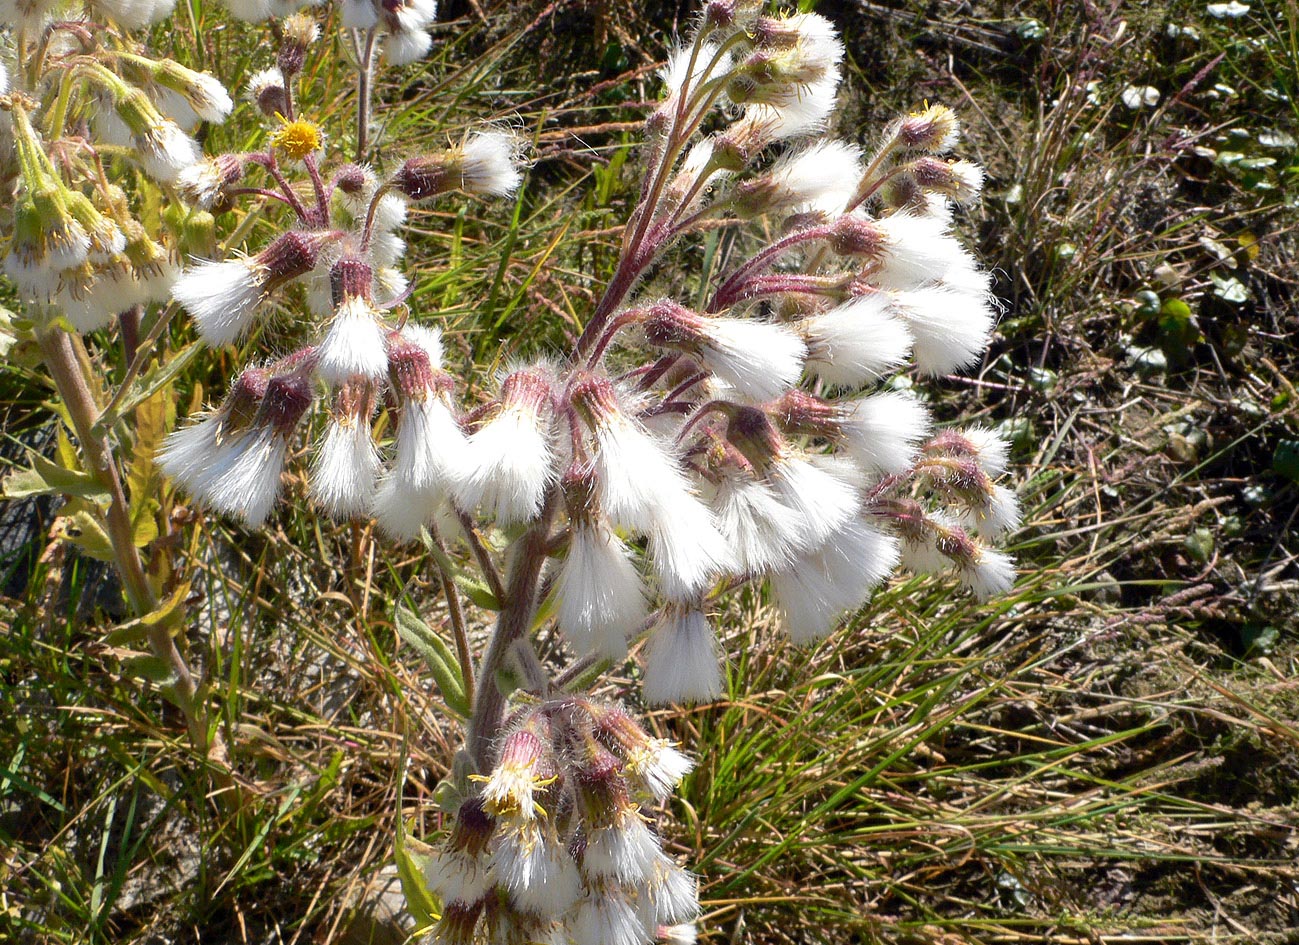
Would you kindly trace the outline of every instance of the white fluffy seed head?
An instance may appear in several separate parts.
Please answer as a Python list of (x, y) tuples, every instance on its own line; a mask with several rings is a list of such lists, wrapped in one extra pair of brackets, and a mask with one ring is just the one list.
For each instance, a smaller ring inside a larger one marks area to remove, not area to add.
[(859, 510), (860, 498), (852, 485), (844, 476), (834, 475), (840, 470), (823, 468), (795, 455), (787, 455), (772, 464), (767, 471), (767, 479), (779, 501), (789, 509), (801, 524), (801, 545), (805, 548), (817, 548)]
[(686, 601), (705, 591), (717, 576), (734, 569), (734, 556), (728, 548), (707, 507), (694, 494), (683, 493), (672, 496), (657, 507), (649, 532), (649, 551), (663, 595), (670, 601)]
[(842, 141), (823, 139), (799, 151), (789, 153), (775, 164), (767, 177), (776, 191), (769, 200), (772, 205), (815, 211), (831, 216), (841, 215), (856, 190), (863, 173), (860, 148)]
[(342, 419), (334, 419), (329, 423), (314, 460), (310, 482), (312, 499), (332, 517), (339, 521), (368, 518), (373, 504), (376, 484), (381, 469), (379, 456), (374, 444), (368, 420), (350, 416)]
[(453, 487), (458, 483), (468, 462), (468, 442), (445, 399), (431, 391), (424, 398), (407, 400), (401, 404), (396, 437), (396, 453), (387, 475), (379, 485), (374, 501), (374, 510), (381, 528), (391, 536), (405, 540), (414, 539), (444, 504)]
[(670, 608), (662, 621), (651, 633), (645, 651), (644, 681), (643, 692), (648, 703), (658, 705), (673, 703), (706, 702), (718, 698), (724, 692), (722, 671), (716, 638), (702, 610)]
[(133, 140), (136, 155), (146, 173), (161, 183), (174, 183), (182, 170), (198, 162), (202, 155), (198, 145), (173, 121), (163, 119), (157, 124), (134, 135)]
[(210, 345), (223, 345), (233, 342), (248, 329), (262, 300), (265, 286), (265, 275), (251, 259), (238, 258), (219, 262), (201, 261), (182, 272), (172, 285), (172, 296), (192, 317), (201, 336)]
[(588, 830), (582, 862), (582, 873), (588, 880), (596, 878), (616, 881), (628, 886), (634, 886), (646, 881), (652, 876), (656, 859), (660, 852), (659, 843), (634, 807), (622, 808), (613, 823)]
[(836, 72), (816, 82), (794, 89), (779, 102), (752, 102), (745, 105), (744, 121), (762, 128), (762, 135), (772, 140), (781, 140), (823, 132), (836, 104), (839, 77)]
[(980, 601), (1009, 591), (1014, 585), (1016, 571), (1013, 559), (1003, 552), (979, 542), (972, 561), (962, 563), (956, 571), (960, 580)]
[(388, 369), (387, 346), (387, 327), (383, 321), (383, 314), (367, 299), (358, 296), (344, 300), (335, 313), (327, 334), (318, 347), (317, 375), (327, 384), (337, 387), (357, 375), (372, 381), (378, 381), (386, 375)]
[(502, 524), (522, 522), (532, 518), (539, 512), (546, 488), (553, 477), (553, 452), (547, 417), (521, 405), (506, 406), (469, 438), (463, 474), (455, 486), (455, 498), (466, 509), (479, 508)]
[(386, 36), (383, 43), (384, 56), (389, 64), (395, 66), (406, 65), (423, 59), (431, 49), (432, 37), (428, 32), (418, 29), (399, 30)]
[(512, 194), (519, 188), (522, 178), (519, 168), (519, 157), (522, 146), (519, 137), (512, 132), (500, 130), (490, 130), (470, 133), (460, 148), (462, 158), (461, 169), (461, 186), (466, 192), (504, 197)]
[(988, 297), (943, 286), (930, 286), (894, 293), (894, 312), (906, 322), (914, 338), (915, 363), (919, 370), (929, 375), (940, 376), (968, 366), (976, 362), (985, 350), (994, 325), (994, 315)]
[(444, 902), (477, 903), (496, 883), (489, 859), (459, 850), (437, 850), (427, 859), (425, 867), (425, 880), (429, 888)]
[(626, 546), (610, 529), (599, 523), (574, 523), (567, 554), (558, 567), (555, 586), (558, 624), (579, 655), (594, 654), (617, 662), (626, 656), (628, 636), (640, 628), (648, 615), (643, 582)]
[(599, 884), (586, 888), (583, 896), (578, 902), (568, 924), (568, 932), (574, 945), (646, 945), (649, 937), (632, 903), (619, 887)]
[(510, 820), (499, 823), (491, 844), (491, 864), (496, 881), (507, 890), (513, 901), (525, 910), (545, 916), (563, 914), (573, 903), (579, 894), (580, 882), (576, 864), (555, 835), (553, 827), (539, 820)]
[(341, 21), (344, 28), (352, 29), (367, 30), (377, 25), (378, 21), (378, 14), (372, 0), (343, 0)]
[(916, 458), (918, 443), (928, 435), (932, 423), (923, 404), (913, 396), (900, 392), (884, 392), (862, 398), (845, 405), (845, 414), (841, 424), (842, 434), (841, 446), (844, 452), (863, 467), (886, 474), (900, 474), (911, 468)]
[[(716, 55), (719, 48), (716, 44), (705, 42), (699, 48), (692, 61), (692, 46), (688, 45), (677, 48), (669, 55), (666, 65), (659, 73), (669, 97), (677, 95), (687, 82), (693, 87), (705, 76), (705, 71)], [(728, 55), (723, 57), (714, 74), (721, 74), (728, 68), (730, 59)]]
[(641, 888), (638, 905), (642, 920), (648, 928), (668, 927), (686, 923), (691, 923), (699, 917), (698, 882), (695, 876), (680, 867), (666, 855), (659, 851), (652, 868), (651, 874)]
[(876, 292), (857, 297), (839, 306), (804, 320), (799, 327), (807, 342), (809, 354), (806, 366), (809, 372), (828, 384), (843, 387), (861, 387), (895, 371), (905, 364), (912, 347), (913, 339), (905, 323), (891, 314), (892, 300), (886, 293)]
[(947, 272), (955, 267), (972, 265), (971, 257), (957, 239), (949, 234), (946, 220), (925, 215), (895, 213), (875, 221), (877, 228), (884, 236), (884, 247), (879, 270), (872, 275), (872, 281), (885, 289), (910, 289), (939, 280)]
[(237, 19), (247, 22), (260, 22), (270, 17), (273, 12), (273, 6), (271, 0), (224, 0), (225, 5), (231, 14)]
[(1015, 531), (1019, 528), (1021, 517), (1018, 499), (1013, 490), (1001, 485), (993, 484), (982, 505), (975, 505), (961, 513), (958, 518), (959, 523), (982, 539), (990, 540)]
[(703, 321), (703, 330), (707, 340), (698, 353), (706, 368), (734, 388), (741, 395), (759, 402), (772, 400), (798, 382), (807, 348), (797, 334), (784, 326), (747, 319), (731, 318), (710, 318)]
[(216, 463), (192, 480), (192, 492), (206, 504), (225, 514), (242, 519), (249, 527), (257, 527), (263, 524), (277, 498), (287, 445), (286, 438), (270, 427), (257, 425), (222, 445)]
[(709, 503), (715, 514), (718, 529), (734, 555), (737, 571), (747, 574), (759, 575), (787, 564), (798, 552), (808, 548), (809, 538), (805, 523), (789, 505), (782, 502), (769, 484), (740, 469), (727, 469), (713, 490)]
[(959, 431), (960, 436), (969, 443), (980, 466), (989, 477), (995, 478), (1003, 474), (1006, 470), (1009, 458), (1010, 443), (996, 430), (982, 425), (963, 429)]
[(658, 802), (666, 800), (694, 766), (694, 762), (676, 748), (672, 742), (659, 738), (651, 738), (645, 746), (629, 751), (624, 773), (632, 785)]
[(858, 609), (876, 586), (890, 575), (898, 563), (898, 541), (855, 518), (839, 530), (818, 551), (800, 557), (787, 569), (772, 576), (771, 584), (783, 626), (794, 642), (799, 644), (820, 639), (832, 631), (845, 613)]

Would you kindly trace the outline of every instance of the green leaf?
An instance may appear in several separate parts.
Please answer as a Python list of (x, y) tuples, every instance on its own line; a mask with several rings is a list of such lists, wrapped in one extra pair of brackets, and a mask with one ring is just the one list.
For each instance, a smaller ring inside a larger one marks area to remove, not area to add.
[(477, 606), (483, 609), (497, 612), (501, 609), (501, 605), (486, 584), (473, 578), (462, 572), (453, 575), (453, 582), (469, 600)]
[(1299, 482), (1299, 440), (1293, 439), (1282, 439), (1278, 444), (1274, 453), (1272, 466), (1275, 472), (1295, 482)]
[(183, 605), (190, 592), (190, 583), (184, 583), (175, 590), (171, 596), (150, 613), (122, 624), (115, 628), (106, 635), (104, 642), (111, 646), (127, 646), (143, 640), (150, 629), (161, 626), (173, 632), (179, 626), (184, 613)]
[(95, 477), (89, 474), (63, 467), (32, 452), (31, 457), (32, 468), (18, 470), (5, 477), (1, 486), (5, 498), (16, 499), (40, 495), (66, 495), (88, 498), (105, 495), (107, 491)]
[(1247, 287), (1237, 278), (1216, 273), (1211, 273), (1210, 277), (1214, 286), (1213, 295), (1226, 302), (1233, 304), (1242, 304), (1249, 300), (1250, 293)]
[(403, 818), (399, 817), (394, 840), (394, 858), (407, 908), (416, 922), (415, 936), (419, 936), (433, 926), (440, 917), (441, 904), (429, 889), (424, 879), (425, 867), (429, 854), (418, 851), (415, 846), (424, 846), (409, 838)]
[(84, 505), (76, 511), (70, 514), (60, 516), (63, 536), (88, 556), (100, 561), (113, 562), (115, 557), (112, 545), (101, 517)]
[(454, 712), (462, 718), (467, 718), (471, 712), (457, 658), (450, 648), (413, 610), (403, 604), (398, 606), (395, 617), (396, 630), (401, 639), (419, 652), (429, 667), (445, 703)]
[(129, 676), (146, 680), (156, 684), (165, 686), (174, 682), (175, 678), (170, 664), (162, 658), (151, 654), (143, 654), (125, 659), (122, 664), (123, 672)]

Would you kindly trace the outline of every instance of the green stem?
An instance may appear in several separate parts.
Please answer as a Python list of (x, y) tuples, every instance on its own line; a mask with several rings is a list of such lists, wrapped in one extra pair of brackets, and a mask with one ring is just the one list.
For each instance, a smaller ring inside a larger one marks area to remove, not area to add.
[[(116, 567), (133, 610), (141, 617), (157, 609), (158, 601), (150, 585), (134, 540), (134, 531), (121, 478), (107, 439), (94, 429), (101, 410), (88, 381), (87, 365), (72, 335), (59, 330), (38, 330), (37, 337), (44, 360), (71, 419), (89, 472), (96, 477), (109, 495), (106, 528), (113, 550)], [(185, 716), (192, 744), (205, 757), (216, 746), (209, 737), (207, 725), (199, 710), (196, 683), (167, 626), (161, 623), (147, 627), (147, 639), (153, 654), (166, 662), (174, 681), (164, 691)]]

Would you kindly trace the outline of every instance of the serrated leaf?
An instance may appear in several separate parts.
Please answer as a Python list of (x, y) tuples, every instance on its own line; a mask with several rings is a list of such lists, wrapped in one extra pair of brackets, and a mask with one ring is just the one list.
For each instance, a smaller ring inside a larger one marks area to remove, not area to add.
[(132, 508), (132, 517), (136, 518), (137, 507), (147, 497), (153, 494), (152, 482), (155, 469), (154, 457), (174, 421), (174, 404), (169, 390), (161, 390), (140, 403), (135, 410), (132, 423), (135, 439), (127, 470), (127, 485)]
[(448, 645), (412, 610), (404, 605), (398, 605), (395, 617), (396, 630), (401, 639), (414, 648), (424, 659), (432, 674), (446, 705), (461, 718), (467, 718), (471, 712), (457, 658)]
[(407, 831), (403, 818), (399, 817), (394, 839), (394, 860), (408, 910), (417, 923), (414, 933), (417, 937), (432, 927), (440, 917), (442, 905), (428, 887), (424, 879), (425, 867), (428, 856), (415, 850), (416, 842), (407, 836)]
[(35, 453), (30, 453), (32, 468), (17, 470), (4, 478), (2, 488), (4, 497), (12, 499), (25, 498), (38, 495), (54, 495), (63, 494), (85, 498), (101, 496), (107, 492), (96, 478), (86, 473), (66, 468)]

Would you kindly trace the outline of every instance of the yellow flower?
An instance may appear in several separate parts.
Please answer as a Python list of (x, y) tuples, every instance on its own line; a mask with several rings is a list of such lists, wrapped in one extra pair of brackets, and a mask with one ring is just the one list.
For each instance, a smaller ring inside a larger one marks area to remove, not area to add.
[(322, 148), (324, 138), (320, 128), (313, 123), (300, 119), (288, 121), (281, 118), (281, 124), (271, 137), (271, 145), (279, 150), (291, 160), (300, 160)]

